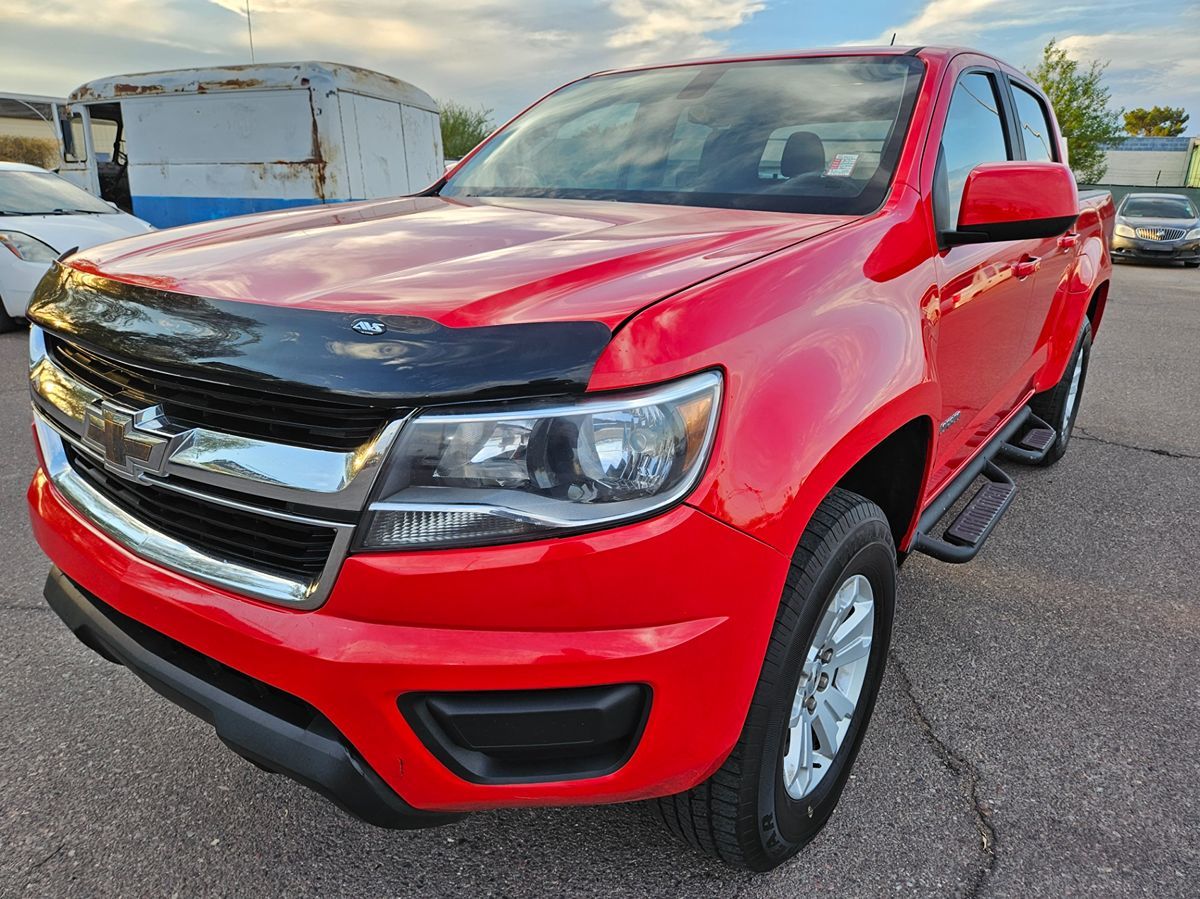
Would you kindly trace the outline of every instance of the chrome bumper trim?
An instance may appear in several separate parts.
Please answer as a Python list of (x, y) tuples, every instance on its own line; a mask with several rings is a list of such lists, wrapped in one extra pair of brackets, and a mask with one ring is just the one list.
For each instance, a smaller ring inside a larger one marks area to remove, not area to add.
[[(95, 490), (70, 467), (63, 441), (71, 439), (58, 430), (38, 408), (34, 409), (34, 420), (48, 478), (55, 488), (79, 514), (115, 541), (141, 557), (182, 574), (241, 595), (299, 609), (314, 609), (325, 601), (347, 552), (354, 529), (353, 525), (290, 516), (249, 506), (241, 506), (264, 515), (282, 517), (332, 528), (336, 533), (331, 553), (322, 573), (315, 580), (295, 580), (253, 569), (210, 556), (151, 528), (116, 505)], [(194, 494), (211, 502), (221, 501), (202, 492)], [(84, 452), (88, 449), (73, 439), (72, 445)]]

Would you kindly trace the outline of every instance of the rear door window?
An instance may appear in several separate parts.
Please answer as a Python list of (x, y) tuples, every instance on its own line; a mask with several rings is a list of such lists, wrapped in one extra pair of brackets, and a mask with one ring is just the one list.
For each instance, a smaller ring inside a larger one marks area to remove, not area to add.
[(1055, 161), (1054, 133), (1045, 107), (1040, 99), (1031, 92), (1014, 81), (1012, 87), (1026, 159), (1036, 161)]

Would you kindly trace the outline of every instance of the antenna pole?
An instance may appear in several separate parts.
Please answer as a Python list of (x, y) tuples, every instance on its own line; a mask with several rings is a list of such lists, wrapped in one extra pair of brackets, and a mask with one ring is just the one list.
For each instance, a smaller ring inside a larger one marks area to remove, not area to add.
[[(893, 33), (890, 44), (890, 46), (894, 46), (897, 35), (897, 33)], [(247, 0), (247, 6), (249, 1), (250, 0)]]
[(255, 62), (252, 21), (251, 17), (250, 0), (245, 0), (245, 4), (248, 32), (250, 56), (251, 63)]

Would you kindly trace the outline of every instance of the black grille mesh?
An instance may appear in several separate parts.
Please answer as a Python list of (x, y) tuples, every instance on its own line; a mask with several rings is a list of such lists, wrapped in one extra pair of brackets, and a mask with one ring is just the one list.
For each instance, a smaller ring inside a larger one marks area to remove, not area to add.
[(387, 422), (401, 415), (397, 410), (334, 400), (293, 397), (258, 389), (230, 386), (151, 370), (91, 352), (77, 344), (48, 336), (47, 345), (54, 362), (73, 376), (105, 396), (141, 407), (160, 404), (169, 418), (180, 424), (235, 435), (317, 449), (340, 451), (352, 450), (371, 440)]
[(68, 460), (75, 472), (104, 497), (152, 528), (208, 555), (258, 570), (293, 578), (315, 579), (323, 570), (332, 550), (336, 533), (333, 528), (269, 517), (207, 501), (172, 490), (130, 480), (111, 473), (85, 453), (67, 447)]

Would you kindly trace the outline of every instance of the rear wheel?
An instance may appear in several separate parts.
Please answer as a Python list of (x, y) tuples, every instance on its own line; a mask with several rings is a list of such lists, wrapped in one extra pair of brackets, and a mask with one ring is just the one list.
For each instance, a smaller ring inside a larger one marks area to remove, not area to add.
[(891, 630), (895, 590), (896, 555), (889, 523), (879, 507), (859, 495), (837, 488), (819, 506), (796, 551), (751, 706), (740, 739), (727, 761), (710, 779), (690, 791), (655, 801), (658, 815), (678, 838), (731, 864), (761, 871), (773, 868), (795, 854), (821, 830), (835, 808), (861, 744), (881, 682)]
[(1195, 261), (1189, 260), (1184, 262), (1185, 267), (1195, 268), (1200, 267), (1200, 260)]
[(1065, 454), (1077, 416), (1087, 375), (1091, 346), (1091, 324), (1085, 319), (1075, 350), (1061, 380), (1051, 389), (1035, 396), (1030, 404), (1032, 411), (1053, 427), (1057, 433), (1056, 440), (1040, 464), (1051, 465)]

